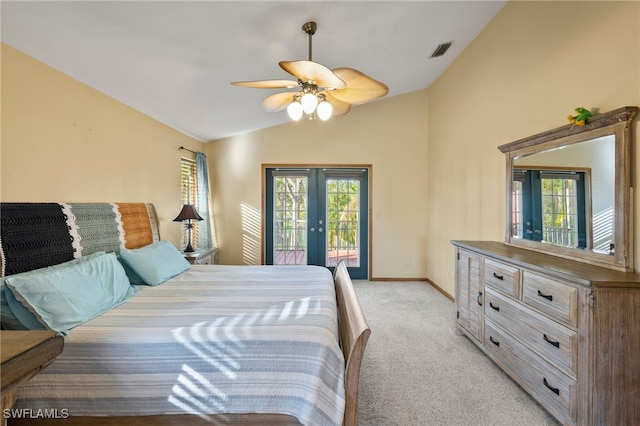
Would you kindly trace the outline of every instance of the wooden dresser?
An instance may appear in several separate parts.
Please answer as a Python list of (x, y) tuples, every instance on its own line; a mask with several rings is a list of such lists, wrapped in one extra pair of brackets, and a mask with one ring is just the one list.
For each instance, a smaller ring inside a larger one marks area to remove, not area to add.
[(565, 259), (496, 242), (482, 241), (453, 241), (456, 251), (456, 291), (457, 329), (466, 335), (556, 418), (566, 425), (640, 425), (640, 274), (622, 272)]

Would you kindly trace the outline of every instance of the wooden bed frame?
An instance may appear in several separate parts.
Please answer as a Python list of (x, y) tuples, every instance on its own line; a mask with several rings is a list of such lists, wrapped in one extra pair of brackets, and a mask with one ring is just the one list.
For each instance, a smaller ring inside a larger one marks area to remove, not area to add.
[[(334, 279), (338, 311), (338, 323), (340, 344), (345, 360), (345, 412), (343, 422), (343, 426), (358, 426), (358, 387), (361, 364), (365, 348), (370, 334), (370, 330), (354, 289), (345, 264), (341, 261), (334, 270)], [(293, 416), (281, 414), (221, 414), (203, 417), (186, 415), (135, 416), (119, 417), (71, 417), (64, 419), (8, 419), (8, 426), (44, 425), (49, 426), (135, 426), (158, 425), (175, 426), (208, 425), (244, 425), (269, 426), (300, 425), (299, 421)]]

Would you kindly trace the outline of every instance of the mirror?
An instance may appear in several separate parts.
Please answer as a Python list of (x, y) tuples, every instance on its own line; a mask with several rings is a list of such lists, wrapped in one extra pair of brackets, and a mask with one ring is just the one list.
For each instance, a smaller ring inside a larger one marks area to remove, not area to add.
[(613, 134), (532, 154), (514, 158), (512, 167), (513, 183), (512, 201), (513, 205), (511, 237), (550, 243), (564, 247), (586, 249), (608, 254), (615, 249), (614, 233), (615, 191), (615, 138)]
[(571, 259), (625, 271), (633, 270), (631, 210), (630, 203), (631, 187), (631, 123), (637, 112), (637, 107), (624, 107), (608, 113), (596, 115), (583, 127), (568, 125), (498, 147), (506, 156), (507, 163), (506, 202), (506, 243)]

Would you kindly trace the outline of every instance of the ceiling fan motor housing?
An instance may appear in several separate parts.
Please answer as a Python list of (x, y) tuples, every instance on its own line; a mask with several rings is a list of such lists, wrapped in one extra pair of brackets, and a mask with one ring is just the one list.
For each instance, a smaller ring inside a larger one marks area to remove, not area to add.
[(317, 24), (314, 22), (306, 22), (302, 27), (303, 32), (309, 35), (314, 35), (317, 29)]

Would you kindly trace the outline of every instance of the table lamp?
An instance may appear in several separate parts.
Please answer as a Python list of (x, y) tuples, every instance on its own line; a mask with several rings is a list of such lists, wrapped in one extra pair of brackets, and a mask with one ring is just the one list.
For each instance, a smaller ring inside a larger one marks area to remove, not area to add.
[(194, 250), (191, 243), (191, 230), (193, 227), (192, 220), (200, 221), (204, 219), (199, 215), (194, 206), (189, 204), (185, 204), (177, 217), (172, 221), (185, 221), (187, 222), (185, 226), (188, 230), (188, 244), (184, 251), (185, 252), (193, 252)]

